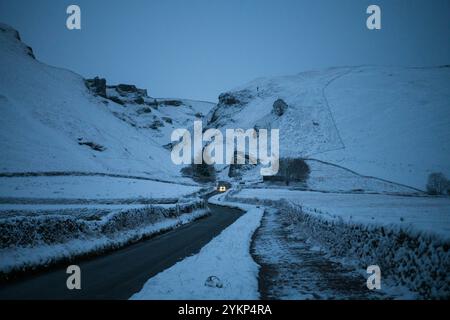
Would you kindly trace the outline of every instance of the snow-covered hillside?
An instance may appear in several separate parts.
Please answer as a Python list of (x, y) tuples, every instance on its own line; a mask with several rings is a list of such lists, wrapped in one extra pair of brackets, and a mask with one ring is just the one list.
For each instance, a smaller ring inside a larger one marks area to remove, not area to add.
[[(373, 176), (424, 190), (428, 173), (439, 172), (450, 175), (450, 73), (450, 67), (421, 68), (367, 67), (348, 67), (306, 72), (291, 76), (258, 79), (221, 95), (217, 106), (211, 103), (179, 99), (156, 99), (149, 96), (146, 91), (130, 85), (111, 85), (102, 79), (87, 80), (69, 71), (45, 65), (35, 59), (31, 49), (21, 42), (18, 33), (3, 23), (0, 27), (0, 106), (2, 113), (0, 120), (0, 172), (32, 172), (52, 171), (95, 172), (145, 175), (165, 180), (180, 181), (180, 168), (170, 162), (170, 135), (175, 128), (192, 128), (194, 119), (204, 119), (204, 127), (231, 128), (280, 128), (280, 157), (303, 157), (316, 159), (347, 168), (365, 176)], [(272, 107), (278, 98), (287, 104), (286, 108), (277, 111)], [(312, 175), (310, 185), (318, 184)], [(352, 189), (362, 189), (357, 183)]]
[(170, 133), (173, 127), (194, 121), (195, 117), (207, 113), (214, 104), (184, 100), (174, 103), (163, 101), (151, 106), (141, 105), (142, 101), (122, 103), (96, 95), (87, 88), (85, 79), (75, 73), (43, 64), (35, 59), (31, 49), (21, 42), (18, 32), (6, 25), (0, 23), (0, 150), (0, 172), (29, 172), (68, 171), (131, 174), (145, 175), (165, 180), (180, 181), (180, 168), (171, 164), (170, 151), (162, 146), (170, 142)]
[[(208, 116), (209, 127), (232, 128), (280, 128), (280, 156), (314, 158), (342, 166), (363, 175), (376, 177), (412, 186), (424, 190), (428, 173), (441, 171), (448, 176), (450, 172), (450, 104), (450, 66), (431, 68), (357, 67), (333, 68), (322, 71), (312, 71), (289, 76), (259, 79), (221, 95), (219, 103)], [(287, 108), (278, 113), (274, 111), (273, 104), (280, 98), (287, 104)]]

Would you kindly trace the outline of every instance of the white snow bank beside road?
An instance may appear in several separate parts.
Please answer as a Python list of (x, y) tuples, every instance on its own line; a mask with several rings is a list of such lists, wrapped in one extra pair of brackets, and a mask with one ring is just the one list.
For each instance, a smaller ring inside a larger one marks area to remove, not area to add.
[[(264, 210), (250, 205), (240, 205), (223, 202), (216, 197), (210, 201), (211, 203), (241, 208), (247, 212), (218, 236), (201, 249), (199, 253), (187, 258), (152, 278), (147, 281), (142, 290), (130, 298), (134, 300), (175, 299), (196, 299), (200, 300), (229, 299), (259, 299), (258, 284), (258, 276), (259, 266), (255, 263), (250, 254), (250, 245), (253, 233), (259, 226)], [(209, 276), (216, 276), (224, 287), (212, 287), (204, 285)]]

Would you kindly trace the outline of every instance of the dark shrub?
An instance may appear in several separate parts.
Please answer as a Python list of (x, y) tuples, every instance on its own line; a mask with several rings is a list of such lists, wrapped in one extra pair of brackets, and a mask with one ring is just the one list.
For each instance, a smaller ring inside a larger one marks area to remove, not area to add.
[(162, 121), (158, 120), (154, 120), (149, 126), (150, 129), (156, 130), (160, 128), (160, 127), (164, 127), (164, 125)]
[(173, 106), (178, 107), (184, 104), (182, 103), (184, 102), (177, 100), (167, 100), (163, 101), (163, 104), (167, 106)]
[(214, 182), (216, 179), (216, 174), (215, 169), (213, 165), (209, 165), (205, 163), (199, 164), (194, 164), (194, 163), (189, 166), (182, 169), (181, 171), (184, 176), (186, 176), (191, 177), (194, 181), (201, 182)]
[(166, 122), (166, 123), (173, 124), (173, 120), (169, 117), (162, 117), (162, 120)]

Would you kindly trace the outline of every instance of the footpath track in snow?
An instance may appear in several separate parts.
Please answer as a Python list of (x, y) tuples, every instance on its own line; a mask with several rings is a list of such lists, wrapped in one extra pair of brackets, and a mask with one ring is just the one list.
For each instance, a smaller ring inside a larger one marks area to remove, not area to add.
[(383, 294), (367, 290), (365, 276), (329, 258), (323, 251), (311, 244), (297, 232), (293, 233), (288, 222), (274, 209), (266, 211), (260, 227), (255, 234), (252, 250), (252, 255), (261, 267), (259, 285), (262, 299), (355, 299), (383, 299), (388, 298)]

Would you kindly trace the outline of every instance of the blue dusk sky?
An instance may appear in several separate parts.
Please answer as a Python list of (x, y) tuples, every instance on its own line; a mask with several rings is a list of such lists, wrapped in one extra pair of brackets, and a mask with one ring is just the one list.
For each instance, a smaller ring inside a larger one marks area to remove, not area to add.
[[(56, 0), (0, 0), (0, 21), (18, 29), (24, 42), (32, 46), (38, 59), (49, 64), (70, 69), (86, 77), (100, 76), (106, 78), (110, 84), (131, 83), (148, 90), (150, 95), (156, 97), (176, 97), (215, 101), (220, 93), (261, 76), (284, 75), (334, 66), (361, 65), (430, 66), (450, 64), (450, 0), (370, 0), (145, 0), (78, 0), (74, 1)], [(82, 14), (82, 30), (69, 31), (66, 27), (66, 7), (71, 4), (80, 5)], [(366, 28), (366, 8), (371, 4), (378, 4), (382, 11), (382, 30), (371, 31)]]

